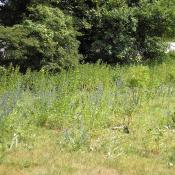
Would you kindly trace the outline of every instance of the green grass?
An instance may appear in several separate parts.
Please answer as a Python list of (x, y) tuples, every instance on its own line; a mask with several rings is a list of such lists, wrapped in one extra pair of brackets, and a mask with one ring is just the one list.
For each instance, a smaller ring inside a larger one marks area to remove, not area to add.
[(28, 71), (25, 75), (20, 74), (17, 69), (0, 70), (0, 160), (0, 174), (7, 175), (13, 174), (36, 175), (44, 174), (48, 175), (67, 174), (90, 174), (147, 175), (174, 175), (175, 169), (175, 68), (174, 70), (175, 60), (170, 59), (154, 66), (140, 65), (121, 66), (112, 67), (105, 65), (93, 64), (81, 65), (74, 69), (67, 71), (63, 71), (59, 74), (51, 74), (43, 71), (37, 72)]

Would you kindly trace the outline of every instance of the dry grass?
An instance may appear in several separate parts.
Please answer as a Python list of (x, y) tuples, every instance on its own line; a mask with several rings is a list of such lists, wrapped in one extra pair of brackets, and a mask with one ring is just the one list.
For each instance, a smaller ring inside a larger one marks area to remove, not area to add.
[(1, 162), (0, 167), (0, 174), (5, 175), (68, 175), (174, 175), (175, 167), (171, 167), (162, 160), (157, 156), (150, 156), (146, 157), (133, 154), (123, 155), (116, 157), (110, 157), (105, 154), (100, 153), (96, 152), (86, 152), (82, 151), (74, 152), (68, 152), (61, 149), (59, 145), (56, 141), (57, 133), (52, 131), (45, 131), (42, 135), (38, 136), (35, 142), (30, 150), (23, 145), (20, 146), (16, 149), (14, 149), (8, 153), (7, 157)]

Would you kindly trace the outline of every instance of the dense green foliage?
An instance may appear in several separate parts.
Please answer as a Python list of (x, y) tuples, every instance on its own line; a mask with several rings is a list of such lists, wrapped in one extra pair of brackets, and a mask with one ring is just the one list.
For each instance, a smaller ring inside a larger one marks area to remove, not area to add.
[[(150, 174), (154, 175), (163, 174), (174, 175), (175, 169), (175, 71), (174, 67), (175, 61), (174, 53), (168, 53), (166, 44), (175, 37), (175, 0), (0, 0), (0, 174), (49, 174), (114, 174), (145, 175)], [(91, 172), (88, 166), (90, 162), (95, 170)], [(107, 170), (107, 168), (116, 168), (117, 172)], [(161, 62), (153, 61), (163, 59), (165, 55), (167, 59)], [(104, 163), (98, 165), (97, 159)], [(126, 64), (121, 66), (117, 63)], [(88, 64), (78, 64), (79, 62)], [(83, 155), (83, 160), (79, 154)], [(78, 156), (73, 157), (76, 153)]]
[(85, 56), (90, 61), (95, 61), (98, 59), (102, 59), (103, 61), (111, 63), (122, 62), (127, 63), (125, 62), (139, 61), (140, 58), (147, 59), (151, 59), (160, 58), (164, 53), (165, 48), (162, 41), (162, 37), (174, 28), (174, 12), (175, 4), (174, 0), (169, 1), (161, 0), (157, 1), (141, 0), (119, 0), (95, 1), (91, 0), (87, 1), (68, 1), (61, 1), (60, 3), (63, 10), (64, 10), (69, 14), (73, 14), (77, 19), (80, 24), (80, 30), (84, 35), (80, 38), (81, 44), (80, 50)]
[(47, 6), (43, 4), (34, 4), (28, 7), (29, 17), (24, 19), (20, 24), (13, 25), (12, 27), (6, 26), (0, 26), (0, 38), (2, 46), (6, 48), (5, 57), (8, 63), (10, 61), (15, 62), (25, 68), (30, 67), (37, 69), (43, 67), (50, 69), (55, 69), (59, 70), (62, 68), (66, 68), (77, 64), (79, 58), (78, 49), (79, 43), (76, 39), (78, 32), (74, 29), (73, 25), (73, 21), (72, 17), (64, 14), (60, 9), (52, 7)]
[(175, 4), (174, 0), (114, 0), (108, 0), (104, 1), (100, 0), (52, 0), (36, 1), (30, 0), (20, 1), (16, 0), (14, 1), (10, 0), (0, 7), (0, 40), (1, 48), (6, 47), (5, 52), (6, 56), (4, 57), (5, 61), (8, 59), (14, 63), (19, 64), (19, 60), (15, 61), (16, 59), (20, 59), (21, 65), (25, 67), (41, 68), (42, 66), (46, 66), (52, 69), (58, 69), (71, 66), (76, 64), (80, 58), (79, 54), (83, 55), (85, 61), (95, 62), (100, 58), (103, 62), (112, 63), (122, 63), (137, 62), (145, 60), (150, 60), (162, 58), (164, 56), (165, 46), (163, 38), (174, 35), (175, 22), (175, 14), (174, 12)]

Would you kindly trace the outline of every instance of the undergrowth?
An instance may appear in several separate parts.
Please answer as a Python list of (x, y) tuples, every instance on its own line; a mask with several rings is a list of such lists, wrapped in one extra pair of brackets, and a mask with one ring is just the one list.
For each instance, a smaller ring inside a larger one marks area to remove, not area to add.
[[(83, 151), (87, 153), (92, 152), (103, 154), (112, 159), (125, 156), (137, 156), (143, 158), (158, 159), (169, 168), (173, 167), (175, 163), (175, 146), (174, 142), (175, 122), (175, 72), (174, 67), (175, 61), (172, 59), (157, 65), (151, 66), (144, 65), (120, 66), (113, 67), (98, 64), (92, 65), (90, 64), (80, 65), (76, 68), (56, 74), (49, 73), (42, 70), (39, 72), (31, 72), (29, 69), (25, 74), (21, 74), (18, 70), (13, 68), (5, 69), (1, 68), (0, 73), (0, 134), (0, 163), (3, 163), (6, 156), (11, 150), (21, 148), (33, 149), (38, 136), (39, 130), (53, 131), (56, 144), (62, 150), (70, 152)], [(114, 166), (113, 162), (110, 166)]]

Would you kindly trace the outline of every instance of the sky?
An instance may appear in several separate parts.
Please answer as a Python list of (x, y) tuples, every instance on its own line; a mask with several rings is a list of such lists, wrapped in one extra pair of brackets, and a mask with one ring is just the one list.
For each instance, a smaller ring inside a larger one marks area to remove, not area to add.
[(9, 0), (0, 0), (0, 6), (6, 5), (4, 4)]

